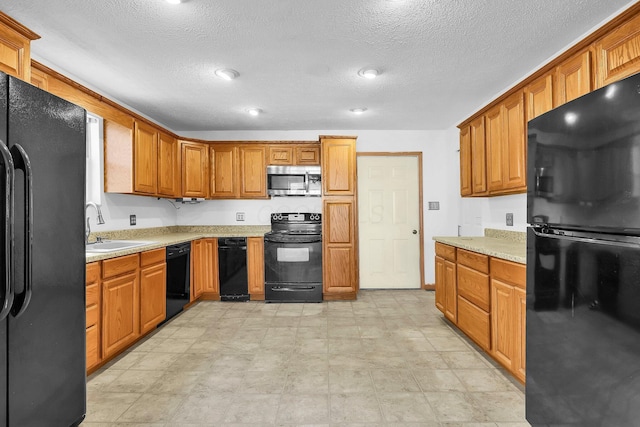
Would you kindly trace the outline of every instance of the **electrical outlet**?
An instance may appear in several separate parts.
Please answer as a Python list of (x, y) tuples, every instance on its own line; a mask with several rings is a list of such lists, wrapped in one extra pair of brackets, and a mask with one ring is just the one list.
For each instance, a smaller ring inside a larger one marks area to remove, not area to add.
[(136, 216), (137, 215), (133, 214), (131, 215), (130, 216), (130, 226), (135, 226), (136, 224)]
[(243, 212), (237, 212), (236, 215), (236, 221), (245, 221), (245, 213)]
[(513, 226), (513, 213), (506, 213), (506, 225), (509, 226)]

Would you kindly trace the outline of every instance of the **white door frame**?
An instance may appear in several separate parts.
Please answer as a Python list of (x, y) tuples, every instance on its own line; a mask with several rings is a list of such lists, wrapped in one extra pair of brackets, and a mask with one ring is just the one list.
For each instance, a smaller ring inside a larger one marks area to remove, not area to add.
[[(356, 157), (392, 156), (417, 157), (418, 165), (418, 183), (419, 199), (418, 203), (419, 211), (418, 213), (419, 217), (419, 245), (420, 281), (422, 289), (427, 289), (427, 285), (425, 285), (424, 276), (424, 243), (423, 210), (423, 184), (422, 161), (422, 152), (357, 152)], [(358, 230), (362, 229), (358, 223)], [(361, 241), (359, 234), (358, 236), (358, 241)], [(359, 213), (358, 215), (358, 222), (359, 220)]]

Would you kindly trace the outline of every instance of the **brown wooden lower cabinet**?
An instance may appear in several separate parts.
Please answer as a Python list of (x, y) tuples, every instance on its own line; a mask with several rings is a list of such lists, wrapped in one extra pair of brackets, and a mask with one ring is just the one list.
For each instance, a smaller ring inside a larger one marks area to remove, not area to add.
[(193, 302), (201, 296), (203, 292), (206, 273), (204, 246), (203, 239), (199, 239), (191, 242), (190, 265), (191, 269), (190, 284), (190, 302)]
[(213, 300), (219, 300), (220, 298), (218, 270), (218, 242), (217, 238), (207, 238), (202, 240), (203, 249), (202, 247), (201, 265), (198, 271), (200, 272), (202, 282), (202, 299)]
[(166, 261), (166, 252), (165, 248), (140, 253), (140, 333), (143, 334), (152, 330), (166, 318), (166, 276), (167, 272)]
[[(436, 274), (435, 305), (446, 317), (520, 381), (525, 383), (526, 359), (526, 266), (521, 264), (477, 253), (437, 242), (435, 262)], [(455, 304), (450, 301), (455, 298)]]
[(264, 237), (249, 237), (247, 240), (247, 259), (248, 281), (248, 289), (251, 300), (264, 300), (265, 296), (264, 269)]
[(139, 264), (139, 255), (135, 254), (102, 261), (102, 345), (103, 357), (106, 359), (116, 354), (136, 340), (140, 336), (139, 311), (140, 307), (139, 300), (139, 276), (138, 272)]
[(86, 368), (89, 370), (99, 365), (102, 360), (101, 335), (101, 265), (99, 261), (86, 265)]

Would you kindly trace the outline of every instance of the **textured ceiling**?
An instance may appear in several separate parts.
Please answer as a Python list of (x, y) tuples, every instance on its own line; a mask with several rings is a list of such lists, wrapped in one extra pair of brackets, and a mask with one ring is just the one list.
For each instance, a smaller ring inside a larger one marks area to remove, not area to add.
[[(211, 0), (188, 0), (176, 6), (161, 0), (0, 0), (0, 9), (43, 37), (32, 43), (32, 57), (102, 93), (137, 110), (174, 131), (221, 130), (443, 129), (452, 127), (550, 57), (629, 4), (628, 0)], [(216, 68), (234, 68), (241, 76), (230, 82), (213, 77)], [(356, 76), (361, 67), (376, 67), (383, 73), (373, 81)], [(260, 107), (265, 113), (255, 118), (245, 113), (248, 107)], [(348, 109), (366, 107), (367, 113), (355, 116)]]

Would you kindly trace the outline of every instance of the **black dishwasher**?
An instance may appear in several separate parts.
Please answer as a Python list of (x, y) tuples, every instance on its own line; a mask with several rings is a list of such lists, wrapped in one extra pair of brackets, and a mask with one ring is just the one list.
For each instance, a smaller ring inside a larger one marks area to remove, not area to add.
[(166, 287), (166, 320), (170, 319), (182, 311), (184, 306), (189, 303), (190, 297), (190, 256), (191, 242), (186, 242), (178, 244), (167, 246), (166, 251), (167, 272)]
[(218, 251), (219, 273), (220, 295), (221, 301), (249, 301), (248, 286), (247, 263), (247, 243), (245, 237), (226, 237), (218, 239)]

